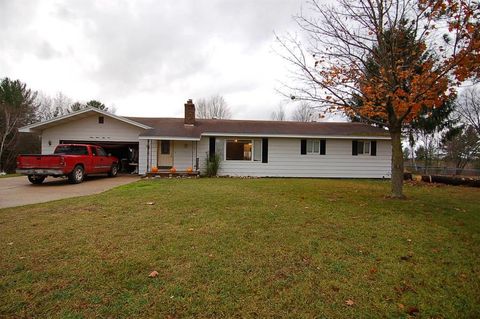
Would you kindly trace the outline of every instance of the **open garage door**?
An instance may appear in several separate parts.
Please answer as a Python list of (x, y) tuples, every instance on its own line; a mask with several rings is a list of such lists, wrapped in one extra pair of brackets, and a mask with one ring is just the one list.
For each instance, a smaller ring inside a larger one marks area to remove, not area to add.
[(103, 147), (107, 153), (112, 155), (118, 158), (120, 163), (120, 172), (127, 173), (138, 173), (138, 166), (139, 144), (138, 142), (129, 142), (95, 141), (69, 140), (60, 140), (60, 144), (88, 144), (97, 145)]

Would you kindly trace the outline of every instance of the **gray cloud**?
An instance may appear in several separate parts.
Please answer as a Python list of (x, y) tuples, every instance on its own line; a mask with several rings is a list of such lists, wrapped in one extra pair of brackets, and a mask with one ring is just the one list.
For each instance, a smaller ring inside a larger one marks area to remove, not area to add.
[[(192, 83), (189, 87), (189, 92), (201, 96), (215, 93), (228, 94), (242, 92), (246, 94), (260, 85), (265, 85), (255, 72), (268, 61), (256, 60), (256, 55), (273, 41), (273, 30), (283, 31), (292, 26), (291, 15), (298, 11), (301, 0), (264, 1), (256, 0), (234, 1), (230, 0), (202, 1), (181, 0), (173, 1), (53, 1), (35, 5), (30, 1), (18, 1), (0, 0), (0, 43), (10, 55), (32, 56), (40, 60), (70, 59), (79, 65), (72, 65), (78, 75), (66, 81), (79, 81), (81, 76), (97, 89), (100, 98), (109, 99), (126, 97), (139, 93), (160, 92), (167, 94), (189, 79), (197, 78), (205, 80), (209, 83)], [(38, 31), (38, 23), (48, 23), (52, 19), (68, 33), (65, 39), (59, 39)], [(250, 59), (252, 65), (244, 65), (245, 61), (229, 60), (228, 56), (219, 56), (219, 51), (232, 47), (236, 55)], [(240, 68), (251, 72), (252, 78), (238, 77), (234, 72)], [(0, 54), (0, 67), (8, 59)], [(9, 62), (4, 69), (9, 70), (16, 68)]]

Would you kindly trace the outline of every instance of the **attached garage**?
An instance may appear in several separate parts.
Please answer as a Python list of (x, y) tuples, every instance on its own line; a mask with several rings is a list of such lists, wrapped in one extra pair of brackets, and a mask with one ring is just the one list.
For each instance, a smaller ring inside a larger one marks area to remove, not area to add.
[(32, 125), (26, 128), (30, 132), (36, 133), (42, 135), (41, 154), (52, 154), (58, 144), (66, 143), (93, 144), (101, 146), (109, 153), (119, 158), (121, 165), (121, 171), (130, 173), (138, 171), (139, 155), (139, 136), (148, 126), (123, 117), (119, 117), (112, 114), (94, 109), (87, 109), (80, 112)]

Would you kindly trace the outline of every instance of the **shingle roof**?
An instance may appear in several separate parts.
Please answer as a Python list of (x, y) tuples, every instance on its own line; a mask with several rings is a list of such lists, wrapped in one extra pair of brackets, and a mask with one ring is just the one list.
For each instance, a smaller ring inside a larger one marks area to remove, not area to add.
[(201, 135), (218, 134), (247, 134), (267, 136), (326, 136), (349, 137), (372, 137), (389, 138), (388, 132), (384, 129), (360, 123), (334, 122), (314, 122), (272, 121), (244, 120), (197, 119), (194, 126), (190, 126), (184, 125), (184, 118), (152, 118), (126, 117), (129, 119), (149, 126), (153, 128), (145, 131), (141, 136), (158, 137), (173, 137), (199, 139)]

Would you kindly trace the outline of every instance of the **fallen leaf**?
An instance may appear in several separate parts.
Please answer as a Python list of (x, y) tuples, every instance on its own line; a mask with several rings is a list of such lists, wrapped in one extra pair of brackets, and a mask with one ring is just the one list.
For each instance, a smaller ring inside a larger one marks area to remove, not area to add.
[(13, 242), (9, 242), (9, 243), (6, 244), (8, 245), (13, 245)]
[(345, 301), (346, 305), (351, 306), (353, 306), (355, 304), (353, 300), (349, 299)]
[(193, 231), (194, 229), (193, 228), (189, 228), (189, 231)]
[(153, 205), (156, 203), (154, 202), (146, 202), (146, 205)]
[(374, 267), (370, 269), (370, 273), (373, 274), (377, 273), (377, 269)]
[(408, 311), (407, 312), (409, 315), (414, 316), (418, 313), (419, 313), (419, 309), (415, 307), (409, 307)]
[(156, 271), (152, 271), (149, 275), (150, 278), (154, 278), (158, 276), (160, 274)]
[(398, 304), (398, 307), (402, 310), (406, 307), (402, 304)]

